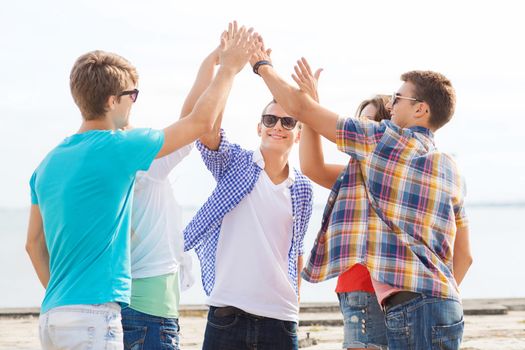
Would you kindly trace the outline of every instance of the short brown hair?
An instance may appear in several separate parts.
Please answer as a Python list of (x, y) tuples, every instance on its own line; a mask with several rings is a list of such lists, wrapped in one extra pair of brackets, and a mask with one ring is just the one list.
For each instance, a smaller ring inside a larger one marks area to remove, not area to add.
[(432, 127), (438, 129), (450, 121), (454, 113), (456, 100), (455, 91), (450, 81), (443, 75), (439, 73), (431, 71), (416, 71), (418, 70), (405, 73), (401, 75), (401, 80), (405, 82), (410, 82), (415, 86), (414, 97), (427, 103), (430, 108), (430, 117), (429, 122)]
[(70, 87), (73, 98), (80, 110), (82, 115), (85, 120), (94, 120), (102, 118), (107, 112), (106, 104), (107, 100), (110, 96), (116, 96), (126, 89), (130, 79), (136, 85), (138, 81), (138, 75), (135, 67), (126, 59), (116, 54), (98, 50), (84, 54), (77, 59), (70, 73)]
[(386, 105), (389, 101), (390, 97), (386, 95), (375, 95), (373, 98), (367, 99), (361, 102), (356, 111), (355, 118), (359, 118), (364, 108), (370, 104), (371, 104), (375, 107), (377, 111), (374, 117), (374, 121), (379, 122), (385, 119), (389, 120), (391, 117), (390, 112), (387, 110)]

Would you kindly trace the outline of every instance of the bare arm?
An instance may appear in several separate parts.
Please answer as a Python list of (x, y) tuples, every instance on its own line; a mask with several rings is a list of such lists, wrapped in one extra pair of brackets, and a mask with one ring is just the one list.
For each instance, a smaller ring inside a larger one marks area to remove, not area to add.
[(202, 135), (212, 130), (215, 119), (224, 108), (236, 74), (242, 69), (259, 45), (252, 31), (243, 27), (236, 31), (232, 30), (234, 25), (230, 24), (229, 29), (229, 37), (225, 40), (221, 40), (220, 67), (213, 81), (198, 99), (193, 109), (186, 117), (181, 119), (164, 129), (165, 140), (163, 145), (156, 158), (158, 158), (168, 154), (194, 141)]
[(299, 255), (297, 261), (297, 281), (298, 295), (298, 299), (300, 303), (300, 296), (301, 278), (301, 274), (303, 267), (303, 256), (301, 255)]
[[(219, 64), (219, 59), (220, 47), (216, 48), (202, 63), (195, 82), (183, 106), (181, 114), (181, 118), (191, 113), (198, 98), (210, 84), (213, 80), (214, 70), (214, 65)], [(218, 116), (216, 118), (211, 131), (203, 135), (201, 135), (200, 140), (207, 148), (214, 150), (218, 149), (220, 142), (220, 135), (219, 133), (222, 121), (223, 111), (220, 111)], [(226, 31), (221, 37), (221, 39), (226, 39)]]
[(473, 261), (471, 253), (469, 237), (469, 230), (468, 226), (457, 228), (456, 236), (454, 244), (453, 261), (453, 271), (454, 277), (458, 285), (461, 283)]
[[(304, 123), (301, 133), (299, 151), (301, 171), (313, 181), (322, 186), (329, 189), (332, 187), (341, 171), (345, 168), (343, 165), (325, 163), (320, 135)], [(294, 68), (296, 73), (291, 76), (302, 91), (306, 93), (317, 102), (319, 102), (318, 89), (317, 90), (318, 82), (322, 69), (318, 69), (314, 75), (307, 61), (304, 58), (296, 63), (298, 64)]]
[[(272, 94), (285, 111), (300, 121), (310, 126), (317, 132), (331, 141), (335, 143), (336, 137), (336, 127), (338, 118), (337, 114), (321, 106), (305, 92), (293, 87), (280, 77), (274, 69), (269, 65), (263, 65), (259, 67), (258, 71)], [(268, 51), (262, 46), (254, 54), (250, 60), (252, 66), (257, 62), (263, 60), (271, 61)], [(258, 37), (262, 42), (262, 38)]]
[(185, 100), (182, 108), (180, 117), (183, 118), (191, 113), (198, 99), (209, 86), (213, 80), (214, 75), (215, 71), (215, 65), (219, 65), (219, 61), (220, 45), (210, 53), (202, 62), (193, 85)]
[(49, 267), (49, 256), (45, 240), (42, 217), (38, 205), (32, 205), (30, 211), (29, 223), (26, 244), (26, 250), (30, 258), (39, 279), (44, 288), (47, 288), (50, 276)]

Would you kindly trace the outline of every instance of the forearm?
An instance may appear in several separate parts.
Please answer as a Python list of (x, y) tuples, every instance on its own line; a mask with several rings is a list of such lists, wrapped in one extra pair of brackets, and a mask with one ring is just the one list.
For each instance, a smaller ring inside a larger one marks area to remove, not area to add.
[(473, 259), (470, 248), (469, 239), (469, 231), (468, 227), (462, 227), (457, 230), (456, 237), (454, 245), (453, 260), (453, 274), (457, 284), (460, 285), (472, 263)]
[(259, 67), (258, 71), (270, 91), (279, 104), (282, 106), (285, 111), (301, 122), (308, 124), (308, 118), (305, 118), (308, 106), (316, 102), (307, 94), (289, 84), (277, 74), (277, 72), (269, 65), (264, 65)]
[(320, 135), (304, 123), (301, 133), (301, 136), (299, 148), (300, 164), (302, 173), (319, 185), (329, 189), (332, 187), (341, 171), (344, 169), (344, 166), (335, 164), (326, 164), (325, 162)]
[(299, 255), (297, 259), (297, 280), (298, 298), (299, 302), (300, 301), (300, 297), (301, 279), (301, 274), (303, 267), (303, 256), (301, 255)]
[(336, 141), (336, 130), (338, 115), (322, 107), (311, 97), (306, 93), (293, 87), (281, 78), (271, 66), (267, 65), (262, 65), (258, 71), (274, 97), (286, 112), (298, 120), (309, 126), (315, 131), (332, 142)]
[(33, 243), (26, 246), (26, 249), (30, 258), (35, 271), (43, 287), (47, 288), (50, 276), (49, 265), (49, 256), (45, 241), (42, 236), (42, 239), (37, 242), (33, 242)]
[(230, 69), (221, 67), (218, 71), (216, 77), (203, 94), (199, 97), (191, 114), (194, 119), (199, 122), (208, 126), (207, 132), (211, 131), (216, 118), (224, 108), (231, 90), (236, 72)]
[(211, 83), (213, 79), (215, 69), (216, 59), (216, 55), (213, 53), (206, 57), (201, 64), (194, 83), (187, 97), (186, 98), (181, 111), (181, 118), (187, 116), (193, 109), (198, 99), (201, 95)]
[(26, 250), (30, 258), (34, 268), (41, 283), (46, 288), (48, 283), (50, 274), (49, 269), (49, 256), (45, 239), (42, 217), (38, 205), (35, 204), (31, 205), (26, 243)]

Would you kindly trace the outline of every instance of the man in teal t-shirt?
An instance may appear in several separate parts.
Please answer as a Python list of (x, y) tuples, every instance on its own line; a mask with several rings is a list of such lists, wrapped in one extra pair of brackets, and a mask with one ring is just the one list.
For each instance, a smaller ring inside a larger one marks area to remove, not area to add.
[(77, 133), (67, 138), (48, 154), (34, 172), (30, 182), (32, 202), (26, 247), (36, 272), (46, 291), (40, 318), (40, 338), (43, 349), (101, 348), (123, 349), (120, 307), (130, 303), (129, 227), (134, 180), (137, 170), (147, 170), (154, 158), (164, 156), (190, 143), (211, 129), (216, 117), (224, 107), (235, 76), (241, 70), (257, 47), (257, 41), (249, 33), (240, 38), (232, 38), (221, 43), (220, 56), (220, 67), (213, 81), (200, 97), (191, 113), (163, 130), (139, 129), (119, 131), (127, 125), (131, 107), (138, 97), (136, 69), (125, 59), (115, 54), (99, 51), (90, 52), (81, 56), (75, 63), (70, 76), (71, 93), (84, 119)]

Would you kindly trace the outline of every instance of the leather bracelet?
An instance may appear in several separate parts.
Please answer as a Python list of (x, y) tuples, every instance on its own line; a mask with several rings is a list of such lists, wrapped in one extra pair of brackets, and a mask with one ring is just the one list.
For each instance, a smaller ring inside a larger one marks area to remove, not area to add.
[(253, 67), (253, 72), (258, 75), (261, 75), (258, 72), (260, 66), (264, 65), (268, 65), (272, 67), (274, 67), (273, 66), (270, 61), (266, 60), (262, 60), (257, 62), (256, 62)]

